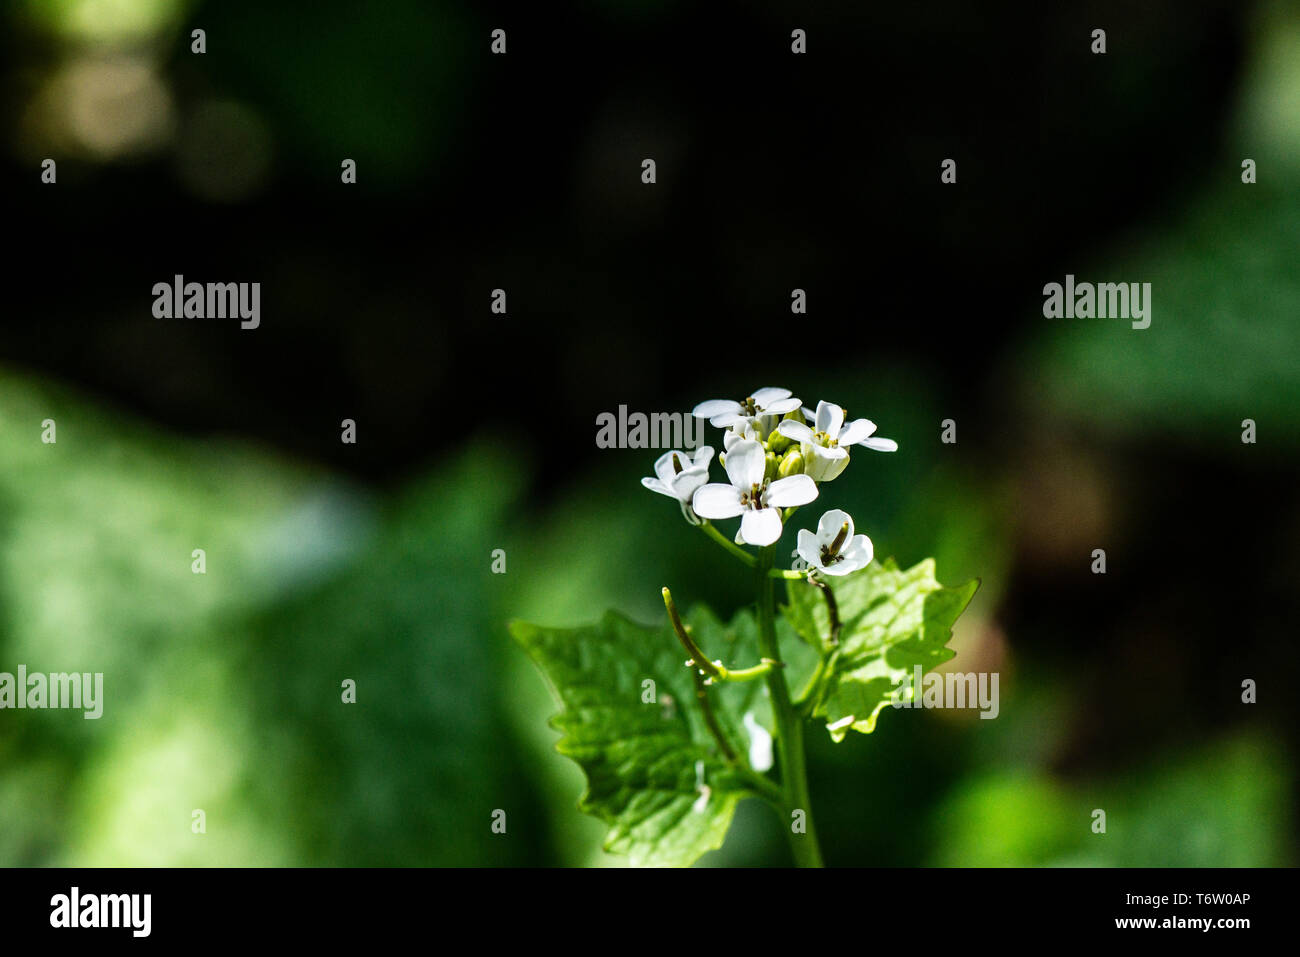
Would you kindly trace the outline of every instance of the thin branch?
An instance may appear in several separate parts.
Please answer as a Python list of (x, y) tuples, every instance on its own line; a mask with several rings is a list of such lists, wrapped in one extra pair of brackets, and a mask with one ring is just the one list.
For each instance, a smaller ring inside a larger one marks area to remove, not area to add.
[(661, 591), (675, 633), (689, 655), (688, 664), (713, 678), (721, 678), (726, 671), (718, 664), (710, 660), (698, 646), (681, 620), (669, 589), (665, 586)]
[(775, 667), (784, 667), (783, 663), (767, 658), (760, 659), (760, 664), (748, 668), (731, 670), (722, 665), (720, 661), (711, 661), (691, 636), (689, 627), (683, 624), (669, 589), (665, 586), (662, 591), (665, 604), (675, 633), (690, 657), (687, 663), (694, 669), (698, 669), (708, 676), (709, 681), (730, 681), (741, 682), (753, 680), (764, 675)]
[(788, 570), (770, 569), (767, 574), (772, 578), (790, 581), (801, 581), (806, 579), (808, 573), (792, 570)]
[(722, 674), (718, 676), (718, 680), (738, 682), (750, 681), (762, 676), (776, 667), (785, 667), (785, 663), (768, 658), (762, 658), (759, 665), (744, 669), (722, 669)]
[(720, 533), (711, 523), (706, 520), (699, 526), (705, 533), (722, 547), (749, 567), (755, 567), (757, 559)]
[(837, 602), (829, 585), (825, 582), (816, 578), (810, 578), (809, 581), (821, 590), (825, 599), (829, 616), (830, 634), (829, 644), (831, 648), (838, 646), (841, 626)]
[(708, 690), (704, 679), (696, 669), (691, 670), (694, 681), (697, 700), (705, 719), (706, 724), (728, 763), (735, 763), (737, 759), (736, 753), (731, 747), (717, 721), (708, 698)]

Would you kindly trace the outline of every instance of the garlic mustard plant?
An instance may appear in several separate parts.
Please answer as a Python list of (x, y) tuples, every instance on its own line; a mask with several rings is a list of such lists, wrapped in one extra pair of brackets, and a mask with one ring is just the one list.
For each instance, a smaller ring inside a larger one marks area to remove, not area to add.
[[(848, 468), (850, 447), (896, 452), (897, 442), (875, 436), (876, 425), (865, 417), (848, 421), (843, 407), (824, 401), (809, 410), (788, 390), (768, 386), (740, 400), (708, 400), (697, 405), (692, 414), (723, 430), (721, 464), (727, 481), (709, 482), (714, 448), (667, 452), (654, 463), (654, 476), (641, 479), (647, 489), (678, 500), (683, 515), (729, 555), (754, 582), (756, 601), (725, 622), (701, 604), (681, 614), (668, 587), (661, 589), (668, 621), (649, 629), (611, 612), (594, 625), (559, 629), (512, 621), (511, 633), (544, 673), (562, 708), (551, 723), (561, 736), (556, 749), (582, 766), (588, 783), (578, 807), (609, 825), (605, 848), (640, 865), (688, 865), (723, 843), (737, 803), (750, 797), (775, 807), (788, 834), (793, 860), (801, 866), (821, 866), (822, 856), (806, 774), (804, 725), (817, 721), (837, 743), (851, 730), (870, 735), (883, 708), (912, 700), (915, 668), (926, 671), (951, 658), (951, 627), (974, 595), (978, 580), (950, 589), (937, 582), (932, 559), (901, 570), (892, 559), (877, 563), (872, 542), (842, 507), (825, 510), (814, 529), (799, 528), (789, 569), (775, 567), (779, 541), (799, 508), (821, 498), (826, 485)], [(740, 519), (732, 537), (714, 525)], [(775, 583), (785, 587), (785, 604), (776, 608)]]

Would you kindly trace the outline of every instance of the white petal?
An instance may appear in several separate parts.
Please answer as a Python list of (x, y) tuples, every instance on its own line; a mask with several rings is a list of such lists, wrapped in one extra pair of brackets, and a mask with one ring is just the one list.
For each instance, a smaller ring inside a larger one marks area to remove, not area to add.
[(775, 508), (764, 508), (756, 510), (752, 509), (745, 510), (741, 523), (740, 532), (746, 543), (760, 547), (769, 545), (777, 541), (781, 535), (782, 525), (779, 514)]
[(741, 410), (742, 406), (734, 400), (719, 400), (707, 400), (698, 404), (692, 411), (692, 415), (703, 418), (711, 418), (727, 412), (736, 412)]
[(751, 397), (760, 408), (766, 409), (770, 403), (787, 398), (792, 394), (790, 390), (776, 387), (764, 387), (752, 393)]
[(773, 401), (760, 406), (765, 414), (776, 415), (784, 414), (801, 407), (800, 400), (796, 398), (789, 398)]
[(782, 435), (793, 440), (803, 442), (813, 442), (813, 432), (807, 425), (793, 420), (783, 420), (776, 430)]
[(677, 475), (669, 485), (676, 497), (681, 501), (688, 504), (692, 502), (695, 491), (708, 482), (708, 470), (701, 468), (691, 468)]
[(711, 797), (711, 789), (707, 786), (702, 786), (698, 792), (698, 796), (692, 806), (692, 812), (698, 814), (702, 813), (707, 809), (708, 803)]
[(641, 480), (642, 485), (646, 488), (659, 493), (675, 497), (675, 493), (658, 478), (644, 477)]
[(803, 505), (814, 500), (817, 495), (817, 488), (814, 480), (804, 473), (779, 479), (768, 486), (765, 497), (766, 505), (783, 508)]
[(753, 771), (763, 773), (769, 770), (773, 765), (773, 743), (771, 734), (757, 722), (752, 712), (747, 712), (744, 716), (743, 721), (744, 727), (748, 731), (750, 740), (749, 755), (749, 762)]
[[(836, 478), (845, 471), (849, 462), (849, 458), (846, 454), (843, 458), (829, 458), (823, 471), (824, 477), (821, 481), (829, 482)], [(843, 451), (837, 449), (826, 451)]]
[(857, 444), (876, 451), (890, 452), (897, 451), (898, 447), (897, 442), (891, 439), (876, 437), (870, 437)]
[(865, 567), (870, 564), (873, 556), (873, 547), (871, 541), (864, 534), (853, 538), (841, 551), (840, 560), (825, 568), (826, 574), (837, 575), (846, 575)]
[(745, 417), (736, 423), (734, 427), (725, 431), (723, 439), (725, 451), (730, 451), (731, 447), (740, 441), (747, 439), (758, 440), (758, 433), (753, 429), (751, 421)]
[(728, 450), (725, 469), (732, 485), (739, 489), (748, 491), (751, 486), (762, 483), (765, 467), (765, 452), (761, 444), (756, 441), (746, 439), (736, 443)]
[(867, 535), (855, 535), (842, 552), (846, 561), (854, 561), (860, 568), (870, 564), (874, 556), (874, 545)]
[(655, 462), (654, 470), (658, 478), (667, 485), (670, 485), (673, 479), (678, 473), (678, 469), (674, 467), (673, 457), (677, 456), (679, 464), (683, 470), (692, 464), (690, 456), (680, 451), (669, 451), (660, 456)]
[(817, 482), (830, 481), (839, 476), (847, 466), (849, 459), (847, 451), (841, 448), (826, 448), (815, 444), (807, 443), (802, 446), (805, 462), (804, 472)]
[(715, 415), (709, 419), (710, 424), (719, 428), (727, 428), (741, 422), (749, 422), (749, 417), (744, 415), (742, 411), (726, 411)]
[(720, 519), (731, 518), (741, 514), (746, 509), (741, 505), (739, 492), (732, 486), (720, 483), (703, 485), (693, 495), (692, 506), (695, 512), (702, 517), (712, 519)]
[(833, 438), (838, 436), (844, 417), (844, 410), (836, 404), (824, 401), (819, 401), (816, 412), (815, 421), (815, 427), (817, 431), (825, 433)]
[(764, 414), (757, 416), (753, 420), (756, 427), (753, 437), (760, 441), (765, 441), (773, 432), (779, 423), (779, 417), (775, 415)]
[(820, 548), (817, 537), (809, 529), (799, 529), (797, 536), (797, 554), (811, 566), (820, 567)]
[(694, 467), (707, 469), (713, 458), (715, 451), (713, 447), (709, 446), (702, 446), (695, 450), (692, 463)]
[(841, 446), (856, 444), (874, 433), (876, 429), (876, 425), (868, 419), (863, 418), (855, 420), (844, 427), (838, 436), (838, 442)]
[(853, 537), (854, 529), (852, 518), (847, 512), (841, 509), (833, 509), (824, 513), (819, 521), (816, 536), (819, 544), (830, 545), (838, 535), (845, 522), (849, 523), (849, 529), (845, 541), (845, 545)]

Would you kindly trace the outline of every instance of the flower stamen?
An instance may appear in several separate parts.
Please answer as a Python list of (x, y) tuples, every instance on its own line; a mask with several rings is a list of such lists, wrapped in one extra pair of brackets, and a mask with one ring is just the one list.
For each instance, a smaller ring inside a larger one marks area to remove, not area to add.
[(849, 532), (849, 522), (844, 522), (835, 539), (827, 546), (823, 546), (820, 551), (823, 566), (834, 564), (842, 560), (842, 556), (839, 553), (844, 544)]

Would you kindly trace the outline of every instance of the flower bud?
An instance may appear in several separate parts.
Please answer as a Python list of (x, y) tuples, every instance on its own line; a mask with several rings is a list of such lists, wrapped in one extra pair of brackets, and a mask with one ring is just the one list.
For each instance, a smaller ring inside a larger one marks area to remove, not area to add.
[(800, 447), (796, 445), (783, 456), (777, 470), (778, 476), (782, 478), (804, 473), (804, 460)]
[(779, 465), (777, 457), (772, 451), (767, 451), (765, 458), (765, 462), (764, 479), (770, 481), (776, 479)]
[(779, 456), (783, 454), (794, 441), (783, 435), (777, 431), (773, 430), (769, 436), (767, 442), (768, 449)]

